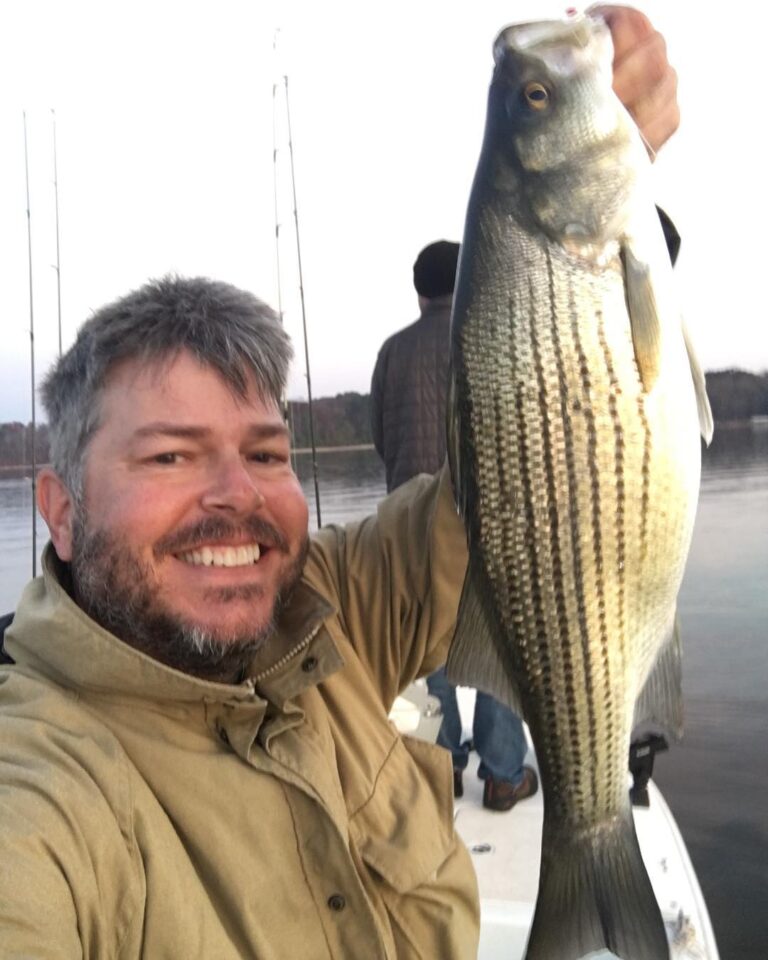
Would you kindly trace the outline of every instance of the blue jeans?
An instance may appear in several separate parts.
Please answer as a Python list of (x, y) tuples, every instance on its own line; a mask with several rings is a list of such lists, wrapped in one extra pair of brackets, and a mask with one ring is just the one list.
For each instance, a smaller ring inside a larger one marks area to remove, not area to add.
[[(481, 761), (477, 773), (483, 780), (491, 777), (518, 785), (523, 780), (523, 763), (527, 747), (522, 721), (515, 713), (488, 694), (477, 691), (473, 722), (473, 743)], [(430, 694), (436, 697), (441, 703), (443, 719), (436, 743), (451, 751), (454, 769), (462, 772), (468, 764), (468, 747), (461, 742), (462, 728), (455, 687), (447, 680), (444, 668), (440, 668), (427, 678), (427, 686)]]

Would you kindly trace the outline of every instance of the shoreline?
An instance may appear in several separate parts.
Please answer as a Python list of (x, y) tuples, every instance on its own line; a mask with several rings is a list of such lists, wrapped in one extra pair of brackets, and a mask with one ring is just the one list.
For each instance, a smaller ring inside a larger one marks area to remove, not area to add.
[[(374, 443), (363, 443), (334, 446), (317, 446), (314, 452), (320, 454), (375, 450)], [(21, 476), (27, 476), (31, 474), (32, 464), (16, 464), (14, 465), (0, 465), (0, 476), (11, 474), (17, 474)], [(307, 455), (312, 453), (311, 447), (291, 448), (291, 456)], [(50, 463), (36, 464), (36, 471), (45, 467), (50, 467)]]
[[(351, 444), (349, 445), (316, 447), (314, 452), (321, 453), (348, 452), (374, 450), (375, 448), (373, 443), (367, 443), (363, 444)], [(312, 447), (302, 447), (300, 448), (291, 448), (291, 455), (304, 455), (312, 453)]]

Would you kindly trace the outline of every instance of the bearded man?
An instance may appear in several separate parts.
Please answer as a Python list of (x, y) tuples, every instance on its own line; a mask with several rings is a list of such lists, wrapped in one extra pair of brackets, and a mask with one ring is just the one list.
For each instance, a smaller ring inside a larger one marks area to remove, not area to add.
[(476, 951), (478, 923), (475, 881), (469, 857), (452, 829), (450, 757), (439, 748), (398, 735), (386, 716), (396, 696), (415, 677), (440, 665), (451, 634), (465, 561), (464, 537), (445, 478), (422, 479), (363, 523), (320, 531), (309, 548), (306, 501), (291, 465), (289, 437), (279, 406), (291, 353), (289, 342), (270, 308), (228, 284), (165, 278), (95, 313), (48, 377), (43, 392), (50, 422), (53, 466), (38, 476), (39, 505), (52, 537), (44, 556), (44, 575), (28, 585), (5, 640), (14, 665), (5, 669), (0, 686), (0, 913), (4, 947), (16, 956), (79, 957), (468, 957)]

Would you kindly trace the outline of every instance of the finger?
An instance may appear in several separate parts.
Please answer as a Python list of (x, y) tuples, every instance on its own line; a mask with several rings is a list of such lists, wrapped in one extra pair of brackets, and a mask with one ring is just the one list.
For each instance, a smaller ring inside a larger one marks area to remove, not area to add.
[(680, 113), (677, 98), (677, 75), (674, 70), (670, 69), (661, 84), (656, 85), (648, 94), (627, 107), (644, 137), (654, 151), (658, 150), (677, 129), (680, 121)]
[(605, 20), (611, 32), (614, 49), (614, 66), (630, 52), (641, 42), (656, 32), (648, 18), (641, 12), (629, 7), (599, 4), (588, 9), (587, 14), (600, 16)]
[(678, 129), (680, 120), (679, 110), (675, 103), (669, 111), (657, 114), (651, 121), (641, 128), (643, 136), (647, 145), (650, 149), (652, 158)]
[(667, 58), (666, 42), (660, 33), (654, 31), (641, 42), (635, 45), (631, 51), (627, 51), (621, 59), (614, 61), (614, 69), (613, 84), (614, 90), (624, 104), (628, 107), (652, 95), (653, 91), (669, 82), (669, 77), (675, 73)]
[(680, 116), (677, 98), (677, 74), (668, 62), (666, 42), (644, 14), (632, 8), (607, 4), (597, 4), (587, 12), (603, 17), (610, 30), (614, 47), (613, 74), (613, 89), (635, 120), (653, 156), (679, 127)]

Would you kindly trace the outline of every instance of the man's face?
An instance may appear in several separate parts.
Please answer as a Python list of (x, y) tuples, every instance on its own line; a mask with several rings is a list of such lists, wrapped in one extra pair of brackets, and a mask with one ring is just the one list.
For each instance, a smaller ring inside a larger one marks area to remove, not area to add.
[(74, 517), (70, 558), (76, 598), (88, 613), (123, 639), (178, 669), (217, 679), (230, 679), (270, 634), (276, 607), (300, 577), (307, 546), (307, 505), (290, 462), (289, 434), (275, 404), (260, 398), (253, 382), (245, 399), (237, 397), (212, 369), (203, 366), (184, 352), (169, 364), (144, 367), (129, 361), (112, 372), (103, 394), (100, 424), (87, 450), (83, 510)]

